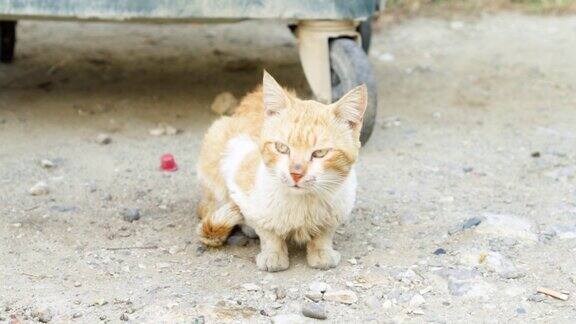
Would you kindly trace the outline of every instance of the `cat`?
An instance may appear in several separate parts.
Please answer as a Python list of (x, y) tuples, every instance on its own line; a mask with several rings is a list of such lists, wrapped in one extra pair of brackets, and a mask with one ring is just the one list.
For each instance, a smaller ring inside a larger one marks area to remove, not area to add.
[(257, 268), (272, 272), (288, 269), (289, 265), (287, 240), (306, 246), (308, 266), (324, 270), (335, 267), (340, 263), (340, 255), (333, 247), (333, 237), (337, 226), (347, 218), (354, 206), (357, 182), (354, 167), (360, 148), (359, 139), (363, 115), (367, 105), (367, 90), (364, 84), (351, 90), (335, 103), (326, 105), (312, 100), (301, 100), (292, 92), (282, 88), (270, 74), (265, 71), (262, 85), (242, 99), (232, 116), (224, 116), (214, 122), (205, 135), (199, 156), (198, 175), (202, 190), (202, 197), (198, 207), (199, 222), (198, 233), (201, 241), (207, 246), (222, 246), (235, 225), (239, 225), (248, 230), (253, 229), (260, 239), (261, 250), (256, 259)]

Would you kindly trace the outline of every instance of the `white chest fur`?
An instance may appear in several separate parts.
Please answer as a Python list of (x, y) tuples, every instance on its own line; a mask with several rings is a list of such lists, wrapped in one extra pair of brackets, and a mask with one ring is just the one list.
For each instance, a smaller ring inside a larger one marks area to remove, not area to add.
[(304, 243), (317, 234), (327, 229), (335, 227), (347, 218), (354, 206), (356, 191), (356, 175), (353, 168), (345, 180), (335, 192), (330, 197), (320, 197), (310, 193), (296, 193), (270, 175), (263, 162), (258, 168), (254, 188), (248, 193), (242, 192), (234, 180), (241, 162), (246, 155), (257, 148), (256, 144), (246, 136), (239, 136), (229, 142), (228, 149), (220, 165), (232, 200), (239, 206), (245, 219), (246, 224), (256, 228), (264, 229), (286, 238), (290, 237), (299, 242)]

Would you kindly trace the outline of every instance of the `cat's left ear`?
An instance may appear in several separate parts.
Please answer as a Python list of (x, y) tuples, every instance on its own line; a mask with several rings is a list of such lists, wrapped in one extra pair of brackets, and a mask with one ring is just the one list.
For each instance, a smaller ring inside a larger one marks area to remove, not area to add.
[(363, 116), (367, 106), (367, 87), (363, 84), (352, 89), (339, 100), (335, 103), (332, 104), (335, 115), (340, 119), (348, 123), (351, 128), (355, 129), (362, 126)]
[(278, 114), (282, 110), (286, 108), (288, 103), (288, 98), (284, 90), (277, 82), (268, 72), (264, 70), (263, 81), (263, 95), (264, 107), (267, 115), (270, 116)]

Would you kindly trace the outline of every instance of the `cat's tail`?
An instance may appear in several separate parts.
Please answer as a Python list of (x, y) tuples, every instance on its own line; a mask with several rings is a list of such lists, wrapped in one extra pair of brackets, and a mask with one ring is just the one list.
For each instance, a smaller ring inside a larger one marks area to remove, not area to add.
[(198, 232), (201, 242), (208, 246), (217, 247), (223, 245), (233, 229), (236, 225), (240, 225), (243, 221), (243, 216), (238, 206), (233, 203), (227, 203), (216, 210), (210, 203), (201, 203), (198, 208), (198, 213), (200, 217), (201, 221), (198, 227)]

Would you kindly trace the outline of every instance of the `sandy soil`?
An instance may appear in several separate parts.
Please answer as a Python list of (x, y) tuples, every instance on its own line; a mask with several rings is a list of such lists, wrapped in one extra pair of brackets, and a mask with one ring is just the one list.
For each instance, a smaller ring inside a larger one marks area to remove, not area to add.
[[(537, 322), (570, 323), (576, 319), (576, 202), (575, 197), (576, 125), (576, 18), (501, 14), (457, 21), (417, 19), (382, 28), (374, 37), (371, 58), (380, 83), (378, 125), (359, 162), (359, 198), (352, 222), (340, 229), (335, 240), (344, 260), (336, 270), (320, 271), (307, 268), (302, 250), (293, 249), (290, 270), (273, 274), (257, 271), (254, 262), (259, 242), (205, 251), (197, 246), (194, 209), (198, 196), (194, 167), (202, 133), (216, 116), (208, 109), (215, 95), (229, 90), (239, 97), (258, 83), (264, 66), (282, 82), (308, 95), (292, 36), (284, 26), (270, 22), (204, 26), (190, 25), (163, 26), (27, 22), (19, 24), (18, 61), (0, 70), (0, 321), (103, 322), (285, 322), (313, 321), (300, 315), (310, 290), (325, 282), (334, 290), (350, 290), (359, 298), (350, 305), (320, 300), (330, 322)], [(166, 152), (174, 153), (181, 169), (167, 174), (158, 170), (159, 157)], [(148, 132), (162, 121), (182, 130), (180, 135), (155, 137)], [(571, 294), (566, 302), (534, 293), (541, 286)], [(48, 195), (32, 196), (28, 191), (37, 181), (45, 181), (50, 189)], [(138, 208), (142, 217), (133, 223), (122, 220), (124, 208)], [(113, 140), (108, 146), (95, 143), (96, 135), (108, 132)], [(56, 164), (48, 170), (39, 163), (48, 158)]]

